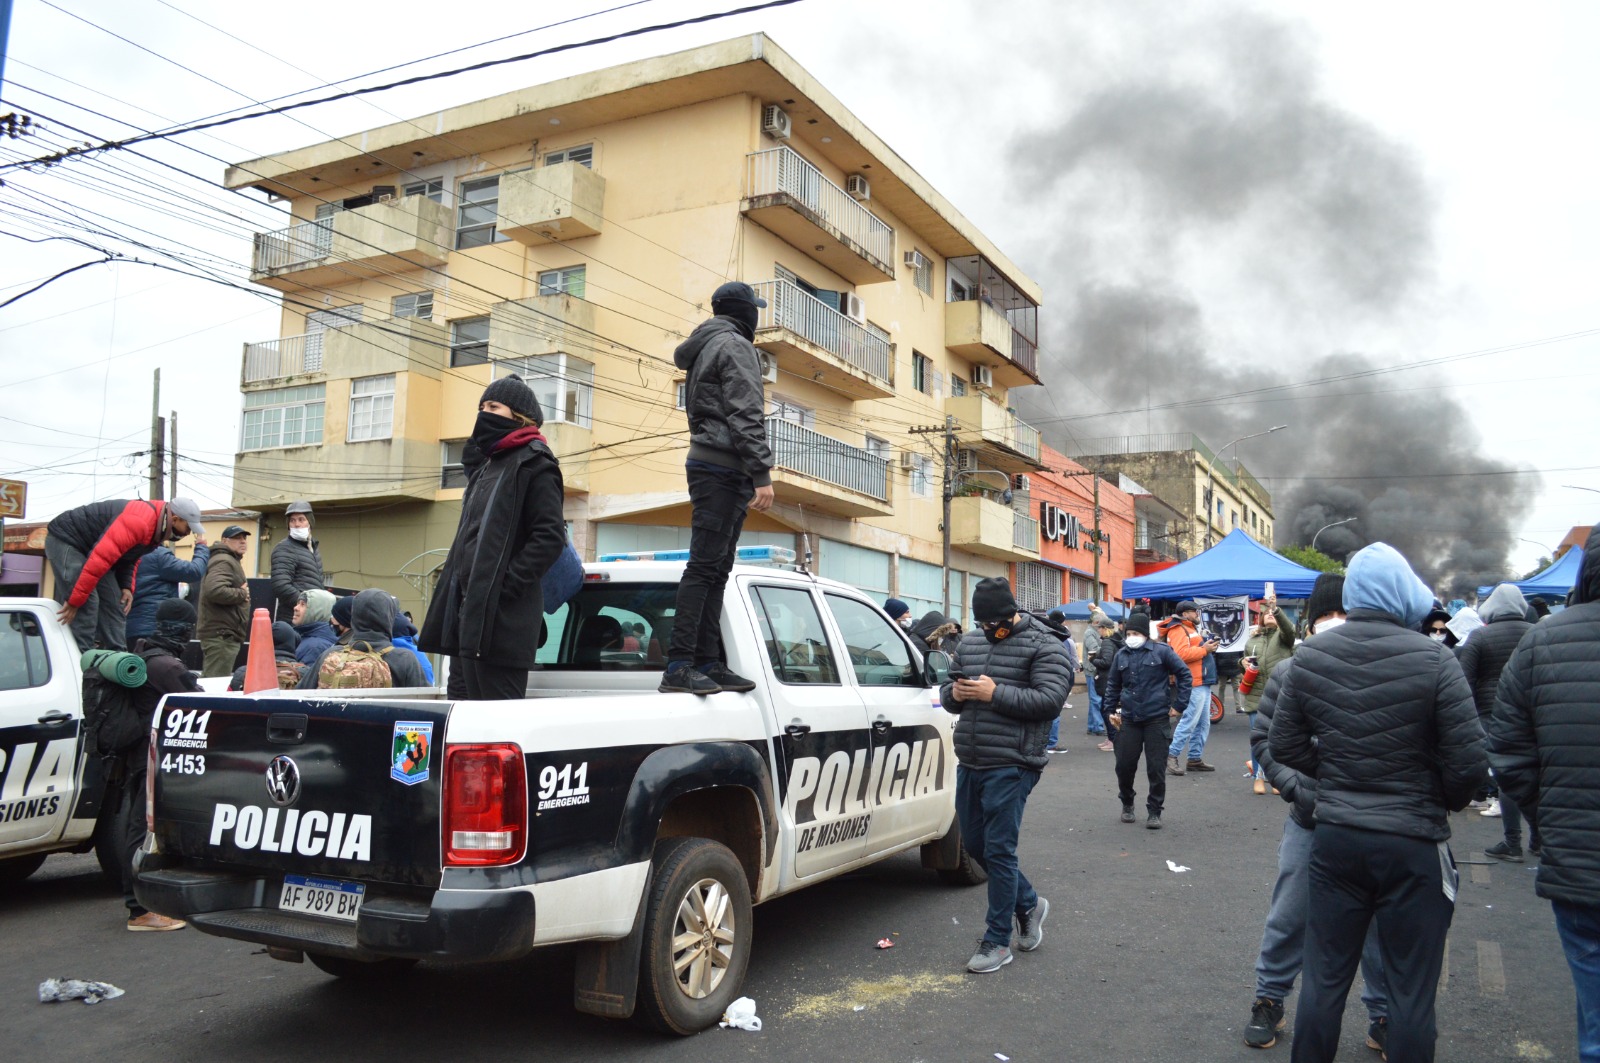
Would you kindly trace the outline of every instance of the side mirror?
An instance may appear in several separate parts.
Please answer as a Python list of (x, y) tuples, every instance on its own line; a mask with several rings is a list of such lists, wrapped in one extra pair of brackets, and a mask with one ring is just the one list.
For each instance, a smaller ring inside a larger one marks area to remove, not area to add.
[(953, 663), (949, 654), (944, 651), (935, 649), (928, 651), (924, 658), (924, 676), (925, 684), (930, 687), (942, 686), (949, 678), (949, 674)]

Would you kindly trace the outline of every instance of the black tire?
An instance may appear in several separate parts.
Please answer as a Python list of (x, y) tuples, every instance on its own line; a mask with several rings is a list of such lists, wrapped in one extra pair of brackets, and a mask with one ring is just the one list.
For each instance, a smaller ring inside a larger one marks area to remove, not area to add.
[(1225, 707), (1221, 698), (1213, 692), (1209, 698), (1208, 708), (1210, 716), (1211, 726), (1219, 726), (1225, 718)]
[(367, 961), (332, 955), (307, 953), (307, 957), (313, 965), (329, 975), (352, 981), (369, 982), (381, 981), (401, 976), (410, 970), (419, 961), (411, 958), (388, 958), (372, 961)]
[(37, 871), (44, 862), (47, 854), (35, 854), (33, 855), (14, 857), (0, 860), (0, 890), (20, 884)]
[(119, 889), (123, 888), (122, 860), (125, 854), (121, 817), (113, 810), (108, 809), (102, 813), (97, 822), (94, 834), (94, 851), (101, 871), (110, 884)]
[[(981, 885), (987, 882), (988, 878), (987, 872), (974, 860), (962, 842), (959, 848), (959, 862), (957, 868), (939, 869), (938, 874), (941, 880), (947, 884), (967, 887)], [(959, 826), (953, 823), (951, 829), (959, 834)]]
[[(656, 1031), (688, 1036), (715, 1025), (731, 1002), (738, 997), (748, 964), (753, 936), (750, 893), (744, 871), (733, 853), (719, 842), (687, 837), (664, 840), (656, 846), (645, 919), (635, 1022)], [(678, 950), (674, 939), (699, 932), (702, 936)], [(688, 962), (681, 978), (676, 967), (682, 962)]]

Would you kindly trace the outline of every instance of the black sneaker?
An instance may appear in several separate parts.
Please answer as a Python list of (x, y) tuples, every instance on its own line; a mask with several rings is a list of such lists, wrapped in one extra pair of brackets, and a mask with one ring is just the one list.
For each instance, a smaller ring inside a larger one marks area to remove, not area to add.
[(1485, 849), (1483, 853), (1493, 858), (1510, 862), (1523, 862), (1523, 851), (1520, 846), (1514, 847), (1504, 840), (1492, 846)]
[(1134, 823), (1136, 819), (1133, 806), (1129, 805), (1123, 805), (1120, 817), (1121, 823)]
[(1146, 828), (1150, 830), (1158, 830), (1162, 828), (1161, 815), (1159, 812), (1149, 812), (1145, 824)]
[(1257, 998), (1252, 1005), (1251, 1018), (1244, 1031), (1244, 1043), (1251, 1048), (1266, 1049), (1274, 1046), (1279, 1032), (1286, 1026), (1285, 1010), (1282, 1004), (1265, 998)]
[(1377, 1018), (1370, 1023), (1366, 1041), (1366, 1047), (1383, 1053), (1383, 1058), (1387, 1060), (1386, 1051), (1388, 1032), (1388, 1018)]
[(1012, 962), (1013, 957), (1011, 949), (1007, 945), (996, 944), (985, 940), (979, 942), (978, 948), (967, 964), (967, 971), (974, 973), (991, 973)]
[(689, 664), (683, 664), (665, 671), (657, 692), (675, 692), (690, 693), (703, 696), (721, 692), (722, 686)]
[(737, 692), (752, 692), (756, 686), (755, 682), (733, 672), (720, 662), (714, 662), (707, 665), (699, 666), (696, 670), (717, 685), (724, 691)]

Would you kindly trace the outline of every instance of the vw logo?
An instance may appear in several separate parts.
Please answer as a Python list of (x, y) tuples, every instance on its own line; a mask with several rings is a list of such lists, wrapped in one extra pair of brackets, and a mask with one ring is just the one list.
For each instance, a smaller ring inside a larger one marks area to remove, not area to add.
[(269, 795), (274, 803), (280, 806), (292, 805), (299, 797), (301, 788), (300, 772), (296, 763), (289, 756), (279, 755), (272, 760), (266, 770), (266, 787)]

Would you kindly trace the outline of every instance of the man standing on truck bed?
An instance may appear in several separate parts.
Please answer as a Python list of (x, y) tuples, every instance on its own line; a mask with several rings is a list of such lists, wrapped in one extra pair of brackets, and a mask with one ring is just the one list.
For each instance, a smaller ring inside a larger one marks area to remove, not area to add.
[(218, 677), (231, 675), (242, 646), (249, 636), (251, 612), (251, 597), (241, 560), (251, 533), (239, 525), (230, 525), (222, 534), (216, 550), (211, 553), (200, 593), (198, 632), (204, 654), (202, 677)]
[(747, 283), (729, 282), (717, 288), (710, 299), (715, 316), (700, 324), (675, 351), (674, 364), (687, 371), (684, 403), (691, 433), (686, 468), (692, 512), (689, 560), (677, 591), (675, 616), (665, 671), (659, 690), (707, 695), (723, 691), (753, 691), (755, 683), (731, 671), (724, 662), (720, 625), (723, 593), (734, 559), (747, 510), (766, 511), (773, 505), (772, 460), (764, 419), (765, 406), (760, 358), (752, 343), (761, 308), (767, 305)]
[(1042, 924), (1050, 907), (1019, 869), (1016, 850), (1025, 803), (1049, 758), (1046, 748), (1051, 721), (1058, 717), (1071, 685), (1072, 673), (1064, 646), (1036, 618), (1019, 611), (1007, 579), (993, 576), (980, 581), (973, 592), (972, 613), (982, 628), (963, 635), (949, 681), (941, 687), (941, 703), (946, 710), (959, 715), (952, 737), (958, 762), (956, 806), (964, 847), (988, 875), (987, 928), (966, 968), (973, 973), (991, 973), (1012, 961), (1011, 944), (1015, 922), (1017, 949), (1031, 952), (1042, 943)]
[(273, 547), (271, 558), (271, 576), (273, 591), (277, 601), (277, 619), (288, 620), (301, 595), (306, 591), (325, 588), (324, 571), (317, 540), (311, 538), (311, 525), (314, 514), (309, 501), (295, 500), (287, 506), (285, 512), (289, 533)]

